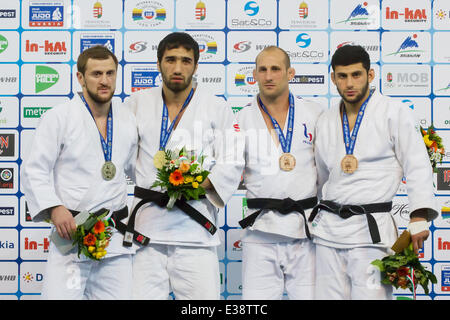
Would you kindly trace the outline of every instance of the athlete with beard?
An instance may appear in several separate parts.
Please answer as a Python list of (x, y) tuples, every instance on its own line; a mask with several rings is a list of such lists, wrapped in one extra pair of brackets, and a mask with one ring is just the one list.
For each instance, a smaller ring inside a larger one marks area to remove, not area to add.
[(320, 201), (311, 214), (310, 219), (312, 223), (311, 231), (316, 245), (316, 299), (392, 299), (392, 286), (381, 284), (379, 270), (371, 265), (372, 261), (390, 254), (389, 250), (398, 237), (396, 225), (390, 213), (393, 199), (404, 175), (406, 180), (410, 214), (410, 221), (408, 228), (416, 255), (429, 235), (428, 222), (438, 216), (434, 195), (432, 171), (426, 149), (411, 109), (407, 106), (382, 95), (369, 87), (375, 76), (367, 52), (360, 46), (344, 46), (336, 50), (331, 61), (332, 68), (331, 79), (342, 98), (340, 103), (322, 114), (317, 123), (315, 156), (318, 174)]
[[(133, 261), (133, 298), (138, 299), (168, 299), (171, 290), (177, 299), (220, 299), (220, 278), (218, 258), (216, 249), (220, 242), (216, 225), (219, 208), (223, 208), (239, 185), (243, 167), (243, 143), (240, 139), (239, 129), (231, 108), (227, 107), (224, 100), (217, 97), (193, 83), (193, 77), (198, 67), (199, 49), (197, 42), (187, 33), (176, 32), (168, 35), (158, 44), (157, 67), (161, 74), (163, 82), (161, 87), (139, 91), (131, 96), (128, 103), (138, 121), (139, 147), (136, 171), (135, 199), (131, 216), (128, 223), (130, 231), (134, 229), (150, 239), (149, 244), (142, 238), (134, 240), (142, 244)], [(167, 209), (168, 196), (159, 188), (151, 188), (158, 172), (153, 161), (165, 150), (178, 150), (183, 147), (205, 156), (204, 169), (210, 171), (208, 178), (201, 184), (206, 190), (206, 197), (198, 200), (178, 200), (172, 209)]]
[[(37, 222), (50, 219), (60, 237), (69, 240), (76, 227), (74, 216), (81, 211), (95, 212), (102, 209), (108, 209), (109, 213), (106, 219), (113, 218), (120, 221), (128, 216), (127, 199), (127, 185), (125, 173), (133, 178), (138, 139), (135, 116), (120, 103), (111, 103), (115, 91), (118, 62), (116, 58), (107, 48), (97, 46), (81, 52), (77, 62), (77, 77), (82, 89), (70, 102), (57, 106), (46, 112), (35, 132), (33, 143), (24, 162), (21, 173), (22, 188), (33, 220)], [(133, 248), (122, 247), (123, 236), (115, 229), (108, 245), (106, 257), (97, 262), (78, 255), (76, 247), (67, 253), (62, 253), (52, 242), (49, 251), (41, 297), (43, 299), (130, 299), (132, 286), (131, 269)]]

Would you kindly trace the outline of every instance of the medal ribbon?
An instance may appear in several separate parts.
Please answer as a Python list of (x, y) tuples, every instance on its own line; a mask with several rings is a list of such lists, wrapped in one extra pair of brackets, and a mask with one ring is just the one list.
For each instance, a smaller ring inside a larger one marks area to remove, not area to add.
[(415, 278), (414, 268), (412, 267), (410, 267), (410, 275), (407, 275), (408, 280), (411, 282), (413, 294), (413, 299), (416, 300), (416, 287), (414, 282)]
[(167, 105), (166, 105), (163, 92), (163, 110), (161, 127), (160, 138), (160, 146), (159, 150), (164, 150), (166, 145), (173, 130), (173, 128), (179, 116), (182, 112), (187, 106), (193, 97), (194, 89), (192, 88), (188, 96), (182, 106), (180, 110), (168, 129), (167, 130), (167, 126), (169, 118)]
[[(99, 130), (99, 134), (103, 151), (104, 157), (106, 162), (111, 161), (112, 155), (112, 147), (113, 125), (112, 104), (111, 103), (107, 119), (107, 141), (105, 141), (102, 135)], [(83, 95), (80, 93), (79, 95), (86, 107), (95, 122), (95, 119), (90, 108)]]
[(271, 116), (258, 95), (258, 101), (260, 105), (263, 110), (269, 117), (272, 123), (274, 128), (278, 135), (281, 146), (284, 153), (288, 153), (290, 152), (293, 133), (294, 117), (294, 105), (295, 107), (294, 96), (289, 92), (289, 108), (288, 125), (286, 137), (284, 135), (277, 121)]
[(349, 155), (353, 154), (354, 149), (358, 132), (364, 115), (365, 110), (368, 104), (370, 98), (374, 90), (372, 90), (367, 98), (361, 106), (359, 111), (357, 117), (352, 133), (351, 138), (350, 135), (349, 123), (345, 108), (344, 106), (343, 111), (343, 130), (345, 146), (346, 150), (346, 154)]

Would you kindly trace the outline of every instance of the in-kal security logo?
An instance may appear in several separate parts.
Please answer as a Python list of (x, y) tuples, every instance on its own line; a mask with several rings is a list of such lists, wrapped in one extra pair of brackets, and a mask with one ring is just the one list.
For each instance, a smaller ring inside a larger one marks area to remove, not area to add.
[(64, 41), (57, 41), (53, 42), (49, 40), (45, 40), (43, 44), (36, 42), (31, 42), (30, 40), (26, 40), (25, 45), (25, 52), (34, 53), (41, 52), (42, 50), (45, 55), (66, 55), (67, 53), (66, 42)]
[(14, 169), (12, 168), (0, 168), (0, 189), (13, 189), (14, 187)]
[(250, 93), (254, 92), (255, 88), (256, 81), (253, 76), (253, 72), (254, 68), (249, 66), (247, 67), (243, 67), (239, 69), (235, 75), (235, 79), (234, 81), (235, 85), (241, 92), (246, 93)]
[(49, 249), (50, 243), (48, 238), (46, 237), (43, 238), (42, 242), (34, 241), (36, 240), (31, 240), (27, 237), (25, 237), (24, 240), (24, 244), (23, 249), (26, 251), (41, 251), (42, 249), (42, 252), (47, 253)]
[(132, 11), (132, 18), (134, 22), (141, 26), (146, 27), (153, 27), (157, 26), (161, 24), (165, 21), (166, 17), (166, 10), (162, 4), (156, 1), (143, 1), (136, 4)]
[(249, 18), (245, 19), (241, 19), (235, 18), (231, 19), (231, 26), (236, 27), (271, 27), (274, 21), (264, 18), (257, 18), (258, 14), (259, 14), (260, 10), (259, 4), (255, 1), (249, 1), (244, 4), (243, 11)]
[(200, 1), (199, 0), (196, 4), (195, 11), (195, 19), (201, 21), (205, 20), (206, 18), (206, 7), (204, 2)]
[(208, 60), (212, 58), (217, 54), (218, 46), (216, 41), (215, 38), (205, 33), (199, 33), (197, 34), (192, 34), (192, 38), (197, 41), (197, 42), (199, 46), (199, 50), (202, 61)]
[(408, 23), (422, 23), (427, 22), (428, 18), (427, 19), (426, 9), (422, 8), (418, 9), (418, 8), (413, 9), (409, 8), (401, 8), (404, 10), (392, 10), (392, 8), (388, 6), (385, 11), (385, 16), (386, 20), (403, 20), (403, 22)]
[(29, 8), (29, 27), (63, 27), (64, 23), (64, 6), (62, 2), (51, 3), (45, 2), (31, 2)]
[(159, 86), (162, 82), (160, 74), (157, 70), (151, 70), (147, 71), (145, 70), (139, 71), (141, 70), (131, 71), (132, 86), (131, 84), (131, 91), (134, 92), (141, 90)]
[(368, 9), (368, 5), (367, 1), (362, 3), (358, 4), (350, 13), (347, 18), (347, 19), (340, 21), (337, 22), (337, 24), (344, 24), (354, 26), (368, 26), (372, 24), (372, 20), (369, 13)]
[(39, 93), (48, 89), (53, 86), (58, 82), (59, 78), (59, 73), (54, 69), (50, 67), (42, 65), (36, 65), (35, 74), (35, 93)]
[(419, 45), (417, 41), (416, 40), (418, 36), (416, 35), (418, 34), (414, 34), (411, 36), (407, 36), (401, 44), (397, 50), (397, 51), (387, 54), (387, 56), (395, 56), (409, 58), (419, 58), (421, 57), (423, 52), (426, 52), (423, 50), (419, 50)]
[(3, 157), (12, 157), (14, 156), (15, 144), (15, 135), (13, 134), (0, 134), (0, 160), (2, 156)]
[(113, 53), (115, 52), (115, 38), (114, 34), (82, 34), (80, 37), (80, 52), (82, 52), (87, 49), (98, 45), (103, 46), (109, 50)]

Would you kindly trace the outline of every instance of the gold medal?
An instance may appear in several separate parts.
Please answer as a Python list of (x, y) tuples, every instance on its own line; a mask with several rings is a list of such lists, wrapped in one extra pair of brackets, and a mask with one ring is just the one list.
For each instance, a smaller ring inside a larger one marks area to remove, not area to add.
[(164, 165), (166, 161), (165, 154), (166, 153), (162, 150), (160, 150), (154, 155), (153, 162), (156, 169), (161, 169)]
[(358, 166), (358, 161), (356, 157), (348, 154), (342, 159), (341, 164), (341, 168), (344, 173), (351, 174), (355, 172), (357, 170)]
[(114, 177), (116, 172), (116, 168), (114, 164), (110, 161), (106, 161), (103, 165), (101, 170), (103, 179), (107, 181), (112, 180)]
[(285, 171), (289, 171), (293, 170), (296, 164), (296, 160), (294, 156), (292, 154), (288, 153), (284, 153), (280, 156), (279, 161), (279, 165), (281, 170)]

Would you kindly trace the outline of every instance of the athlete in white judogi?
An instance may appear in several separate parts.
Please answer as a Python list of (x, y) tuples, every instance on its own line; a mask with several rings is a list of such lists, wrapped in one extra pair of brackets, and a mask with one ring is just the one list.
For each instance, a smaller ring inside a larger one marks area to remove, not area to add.
[[(199, 51), (197, 43), (187, 33), (172, 33), (162, 40), (158, 47), (158, 67), (163, 79), (162, 87), (140, 91), (130, 97), (129, 104), (131, 109), (136, 115), (140, 140), (136, 171), (135, 199), (133, 212), (136, 212), (135, 229), (151, 240), (148, 244), (138, 250), (134, 259), (133, 270), (134, 284), (133, 295), (135, 299), (167, 299), (172, 290), (176, 299), (220, 299), (219, 263), (216, 248), (220, 243), (216, 228), (218, 208), (223, 207), (238, 187), (243, 167), (243, 141), (238, 141), (239, 128), (231, 109), (226, 106), (225, 101), (192, 84), (192, 78), (198, 66)], [(187, 207), (180, 208), (177, 204), (169, 211), (166, 207), (167, 201), (162, 201), (163, 194), (160, 188), (149, 189), (156, 179), (157, 170), (152, 162), (157, 151), (166, 149), (175, 150), (183, 147), (206, 156), (203, 168), (210, 171), (208, 178), (202, 184), (207, 192), (205, 199), (187, 201)], [(151, 197), (153, 201), (138, 205), (147, 197)], [(128, 225), (130, 230), (134, 223), (133, 214)], [(165, 141), (163, 133), (169, 133), (170, 137)], [(174, 124), (172, 132), (169, 128)], [(142, 243), (142, 239), (134, 239)]]
[[(111, 210), (107, 218), (120, 214), (118, 220), (128, 215), (125, 171), (132, 177), (137, 150), (137, 129), (134, 115), (121, 104), (111, 103), (116, 83), (117, 59), (111, 52), (99, 46), (84, 51), (78, 58), (78, 79), (82, 87), (82, 92), (78, 94), (69, 102), (55, 107), (45, 114), (35, 132), (33, 144), (22, 167), (21, 178), (22, 186), (33, 221), (51, 220), (60, 236), (67, 239), (76, 228), (74, 218), (69, 210), (94, 212), (103, 208)], [(107, 248), (107, 255), (100, 261), (89, 260), (82, 255), (78, 259), (76, 247), (64, 255), (52, 242), (50, 246), (41, 296), (42, 299), (131, 299), (131, 279), (133, 249), (122, 247), (123, 236), (115, 230)], [(115, 176), (103, 168), (108, 161), (107, 166), (115, 165)], [(106, 143), (111, 143), (110, 147), (103, 148), (100, 135)]]
[(323, 108), (318, 104), (295, 97), (289, 90), (289, 81), (295, 76), (295, 70), (291, 67), (288, 55), (280, 48), (274, 46), (264, 49), (257, 57), (253, 76), (257, 80), (260, 91), (251, 104), (237, 114), (239, 124), (246, 137), (244, 181), (247, 191), (247, 200), (248, 210), (245, 219), (239, 222), (244, 229), (242, 240), (243, 244), (242, 267), (243, 299), (281, 299), (285, 289), (289, 299), (313, 299), (315, 250), (308, 231), (307, 218), (311, 210), (317, 202), (316, 191), (317, 174), (315, 165), (313, 148), (315, 124)]
[[(321, 201), (317, 208), (318, 214), (311, 214), (312, 226), (311, 230), (316, 244), (316, 299), (391, 299), (392, 287), (380, 284), (378, 269), (370, 264), (374, 259), (380, 259), (389, 254), (388, 250), (397, 239), (397, 228), (390, 213), (393, 198), (397, 192), (402, 176), (406, 177), (411, 221), (408, 228), (412, 236), (412, 241), (416, 254), (429, 234), (427, 221), (434, 219), (437, 215), (430, 161), (410, 108), (368, 88), (374, 77), (374, 71), (370, 67), (370, 57), (361, 46), (344, 46), (337, 50), (332, 59), (333, 72), (331, 78), (342, 98), (341, 103), (322, 114), (317, 125), (315, 157), (319, 175), (319, 186), (323, 186)], [(345, 205), (352, 207), (338, 208)]]

